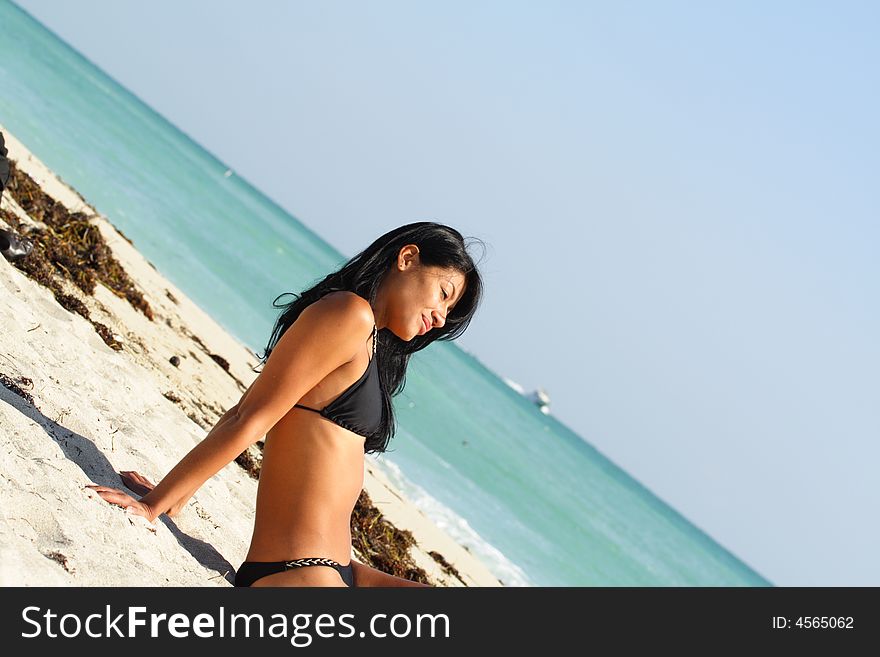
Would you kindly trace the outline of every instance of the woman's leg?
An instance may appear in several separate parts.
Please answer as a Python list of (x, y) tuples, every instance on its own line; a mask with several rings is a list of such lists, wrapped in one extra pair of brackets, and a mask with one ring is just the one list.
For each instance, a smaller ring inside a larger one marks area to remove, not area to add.
[(416, 582), (388, 574), (360, 563), (352, 559), (351, 563), (354, 575), (355, 586), (360, 587), (429, 587), (430, 585)]

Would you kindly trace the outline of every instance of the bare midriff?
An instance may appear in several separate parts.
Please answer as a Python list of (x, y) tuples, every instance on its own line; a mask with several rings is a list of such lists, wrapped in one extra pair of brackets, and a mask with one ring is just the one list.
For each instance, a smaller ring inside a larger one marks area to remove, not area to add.
[(254, 529), (246, 561), (281, 561), (307, 557), (328, 557), (344, 565), (349, 563), (351, 551), (350, 517), (363, 486), (364, 438), (310, 411), (293, 408), (266, 436), (258, 488)]
[[(254, 529), (246, 561), (284, 561), (307, 557), (326, 557), (344, 565), (349, 563), (351, 552), (350, 518), (363, 486), (364, 474), (364, 438), (309, 410), (292, 408), (266, 435), (258, 487)], [(369, 363), (367, 351), (362, 358), (357, 358), (330, 374), (299, 402), (312, 408), (323, 408), (359, 377)]]

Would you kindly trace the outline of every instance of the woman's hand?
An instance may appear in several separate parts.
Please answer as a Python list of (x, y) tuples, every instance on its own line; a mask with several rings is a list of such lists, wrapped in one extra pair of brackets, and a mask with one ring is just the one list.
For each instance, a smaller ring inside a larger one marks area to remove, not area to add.
[(145, 495), (156, 486), (147, 479), (135, 471), (121, 471), (120, 474), (121, 479), (128, 489), (141, 496)]
[(140, 501), (135, 499), (121, 490), (109, 487), (97, 485), (87, 485), (86, 487), (95, 491), (101, 498), (110, 503), (121, 507), (131, 514), (141, 516), (153, 523), (157, 517), (149, 506)]

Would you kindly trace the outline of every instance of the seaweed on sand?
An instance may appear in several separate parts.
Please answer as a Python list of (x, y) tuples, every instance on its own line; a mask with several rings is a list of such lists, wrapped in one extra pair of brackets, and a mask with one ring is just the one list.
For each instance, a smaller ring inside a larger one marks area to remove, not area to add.
[[(34, 243), (33, 251), (25, 258), (13, 261), (12, 264), (31, 278), (53, 292), (55, 298), (60, 305), (69, 311), (80, 315), (92, 324), (96, 331), (105, 343), (113, 349), (118, 351), (122, 349), (122, 345), (116, 340), (108, 327), (101, 323), (91, 319), (88, 308), (77, 298), (64, 292), (57, 269), (52, 263), (47, 246), (53, 239), (49, 236), (45, 235), (43, 231), (37, 229), (28, 233), (27, 238)], [(16, 230), (20, 230), (20, 224), (16, 216), (5, 210), (0, 210), (0, 214), (5, 222)]]
[(437, 551), (431, 551), (427, 553), (442, 567), (440, 568), (447, 574), (456, 577), (459, 581), (464, 582), (464, 580), (460, 572), (451, 564)]
[[(113, 255), (96, 225), (82, 212), (72, 213), (44, 192), (34, 180), (10, 161), (10, 177), (6, 190), (31, 218), (44, 224), (45, 228), (31, 231), (27, 236), (34, 244), (35, 248), (31, 255), (14, 263), (19, 268), (46, 285), (45, 280), (53, 271), (72, 282), (86, 294), (93, 295), (97, 280), (118, 296), (123, 298), (152, 321), (153, 313), (149, 304)], [(4, 213), (4, 220), (18, 229), (19, 223), (12, 213)], [(47, 269), (43, 264), (51, 265)]]
[(410, 531), (399, 529), (387, 521), (382, 514), (373, 504), (367, 492), (362, 489), (351, 518), (352, 545), (363, 557), (367, 564), (384, 572), (416, 582), (431, 584), (426, 572), (415, 564), (408, 550), (417, 543)]
[(13, 380), (12, 378), (0, 372), (0, 384), (19, 396), (26, 400), (29, 404), (34, 405), (34, 400), (32, 396), (27, 390), (22, 388), (21, 385), (25, 386), (29, 389), (33, 387), (33, 383), (31, 379), (27, 377), (18, 377), (18, 381)]

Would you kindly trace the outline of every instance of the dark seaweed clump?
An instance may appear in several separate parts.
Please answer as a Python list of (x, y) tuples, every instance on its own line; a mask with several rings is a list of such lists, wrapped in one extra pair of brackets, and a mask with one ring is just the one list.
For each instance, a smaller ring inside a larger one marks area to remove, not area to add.
[[(122, 349), (122, 345), (114, 338), (112, 333), (106, 325), (91, 319), (88, 308), (77, 298), (64, 292), (58, 276), (58, 272), (70, 281), (69, 271), (62, 263), (56, 267), (51, 259), (50, 248), (46, 245), (51, 243), (52, 237), (44, 231), (35, 230), (28, 233), (26, 238), (34, 244), (33, 251), (23, 259), (12, 261), (12, 264), (31, 278), (52, 291), (57, 302), (68, 311), (79, 314), (93, 325), (97, 333), (108, 346), (118, 351)], [(20, 224), (16, 216), (5, 210), (0, 210), (0, 214), (5, 222), (20, 233)]]
[(431, 584), (425, 571), (417, 566), (410, 555), (409, 550), (416, 542), (411, 532), (399, 529), (384, 519), (383, 515), (373, 504), (367, 492), (362, 489), (351, 519), (352, 545), (363, 557), (367, 564), (386, 573), (421, 583)]
[(5, 374), (0, 373), (0, 384), (27, 401), (30, 405), (34, 406), (34, 400), (31, 394), (20, 386), (19, 383), (29, 389), (33, 388), (33, 383), (31, 379), (27, 377), (19, 377), (18, 382), (15, 381)]
[(262, 463), (262, 445), (259, 441), (258, 443), (249, 447), (235, 459), (236, 463), (241, 467), (253, 478), (258, 480)]
[[(34, 251), (27, 257), (13, 262), (15, 266), (51, 289), (47, 281), (53, 271), (71, 281), (86, 294), (93, 296), (96, 282), (101, 282), (116, 295), (126, 300), (152, 321), (153, 313), (149, 304), (113, 255), (96, 225), (92, 224), (86, 215), (80, 212), (72, 213), (44, 192), (37, 183), (10, 161), (10, 176), (7, 191), (30, 217), (45, 224), (46, 228), (35, 229), (26, 235), (34, 244)], [(3, 219), (17, 230), (21, 227), (16, 217), (4, 211)]]
[(464, 583), (463, 578), (458, 570), (451, 564), (439, 553), (435, 551), (429, 551), (428, 553), (441, 567), (444, 572), (455, 577)]

